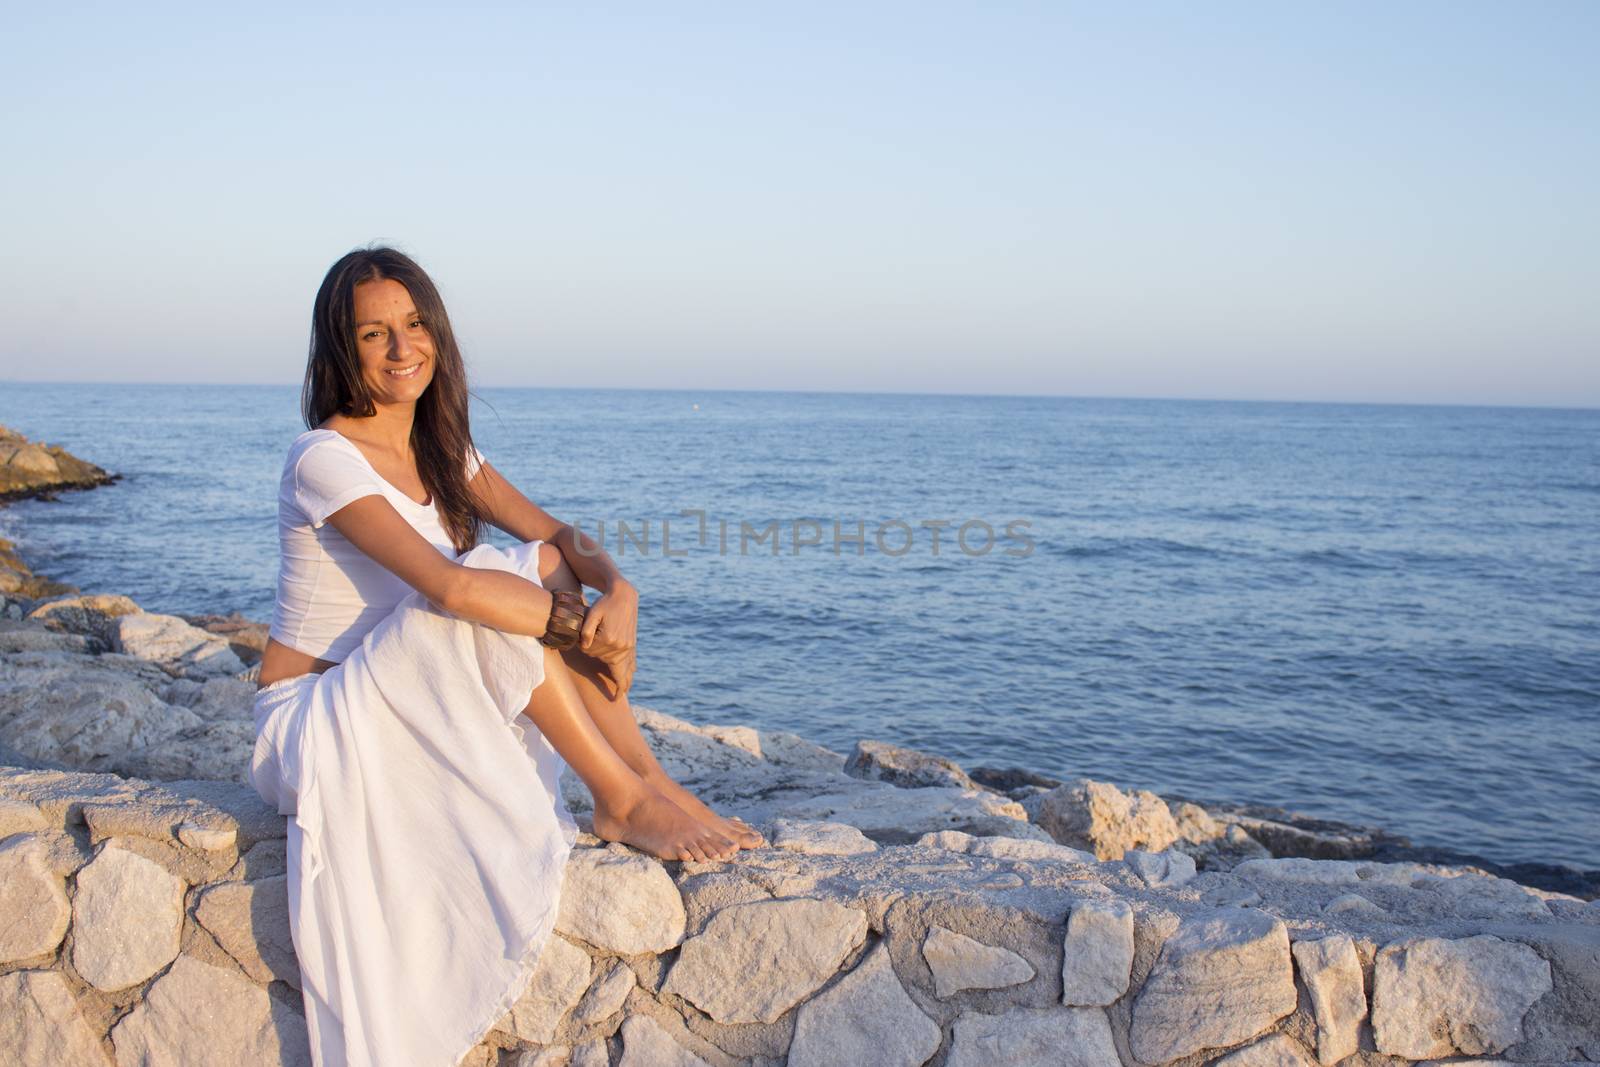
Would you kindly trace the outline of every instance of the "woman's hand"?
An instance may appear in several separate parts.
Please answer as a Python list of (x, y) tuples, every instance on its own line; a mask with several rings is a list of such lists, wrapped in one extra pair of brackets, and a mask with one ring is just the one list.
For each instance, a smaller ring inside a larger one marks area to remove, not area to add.
[(610, 673), (618, 688), (617, 696), (624, 694), (630, 686), (634, 672), (638, 598), (636, 589), (624, 579), (618, 579), (609, 590), (589, 606), (579, 644), (583, 651), (607, 664)]

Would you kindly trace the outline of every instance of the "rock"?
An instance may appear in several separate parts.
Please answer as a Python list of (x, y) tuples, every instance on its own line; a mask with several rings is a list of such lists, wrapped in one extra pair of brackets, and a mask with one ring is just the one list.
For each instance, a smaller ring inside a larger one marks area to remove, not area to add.
[(1292, 954), (1311, 999), (1317, 1026), (1317, 1059), (1330, 1066), (1358, 1051), (1360, 1025), (1367, 1017), (1367, 1004), (1361, 962), (1353, 940), (1349, 935), (1340, 934), (1313, 940), (1295, 942), (1292, 946)]
[(1353, 885), (1365, 883), (1410, 886), (1414, 868), (1410, 865), (1390, 865), (1361, 861), (1281, 857), (1246, 860), (1234, 867), (1232, 873), (1237, 876), (1307, 884), (1334, 885)]
[(1351, 914), (1379, 917), (1386, 914), (1385, 909), (1361, 894), (1349, 893), (1338, 896), (1323, 906), (1322, 912), (1328, 915)]
[(856, 745), (844, 768), (845, 773), (858, 778), (885, 781), (898, 787), (911, 788), (941, 786), (969, 789), (981, 788), (957, 764), (949, 759), (878, 741), (860, 740)]
[(209, 614), (180, 617), (190, 624), (227, 640), (230, 648), (243, 663), (252, 666), (259, 662), (264, 652), (269, 635), (269, 624), (248, 619), (236, 612), (226, 615)]
[(1202, 902), (1213, 907), (1224, 907), (1228, 906), (1247, 907), (1258, 905), (1263, 902), (1262, 896), (1249, 886), (1229, 881), (1209, 887), (1202, 895)]
[(1274, 1033), (1215, 1061), (1214, 1067), (1316, 1067), (1316, 1061), (1309, 1056), (1298, 1042), (1281, 1033)]
[(770, 843), (773, 847), (811, 855), (855, 855), (875, 851), (878, 846), (853, 826), (841, 823), (778, 819), (772, 823)]
[(0, 917), (0, 964), (7, 964), (53, 952), (61, 942), (69, 926), (71, 907), (65, 892), (63, 879), (50, 868), (43, 840), (31, 835), (19, 835), (0, 842)]
[(1079, 901), (1072, 906), (1063, 945), (1063, 1004), (1071, 1006), (1109, 1006), (1122, 996), (1128, 988), (1134, 953), (1134, 921), (1131, 907), (1123, 900)]
[(1192, 880), (1197, 875), (1195, 860), (1186, 854), (1170, 848), (1157, 854), (1135, 849), (1126, 850), (1122, 859), (1150, 888), (1179, 887)]
[(955, 1019), (946, 1067), (1100, 1067), (1121, 1067), (1109, 1023), (1102, 1009), (1057, 1007), (1044, 1009), (1014, 1008), (996, 1016), (965, 1011)]
[(177, 673), (197, 678), (240, 673), (245, 666), (229, 647), (228, 642), (189, 624), (177, 616), (145, 613), (116, 618), (111, 633), (113, 650), (145, 661), (157, 663)]
[(212, 828), (186, 822), (180, 825), (177, 830), (177, 836), (184, 845), (202, 851), (219, 851), (234, 848), (237, 842), (237, 830), (232, 828)]
[(0, 839), (24, 832), (45, 828), (47, 824), (43, 814), (36, 805), (22, 801), (0, 796)]
[(1212, 817), (1204, 808), (1194, 803), (1185, 801), (1169, 807), (1179, 839), (1194, 844), (1203, 844), (1223, 836), (1226, 831), (1225, 825)]
[(942, 999), (966, 989), (985, 989), (1002, 988), (1031, 980), (1036, 972), (1025, 958), (1006, 949), (989, 945), (936, 924), (931, 926), (922, 946), (922, 953), (935, 979), (936, 995)]
[(590, 980), (590, 958), (582, 949), (559, 937), (551, 936), (542, 951), (527, 988), (515, 1003), (500, 1027), (514, 1033), (521, 1039), (538, 1044), (550, 1044), (561, 1020), (578, 1002)]
[(286, 875), (245, 882), (222, 883), (205, 889), (196, 908), (196, 919), (253, 980), (264, 984), (278, 978), (300, 988), (300, 974), (289, 922), (287, 882)]
[(714, 913), (702, 933), (685, 941), (662, 990), (686, 998), (719, 1023), (772, 1022), (825, 983), (866, 936), (867, 920), (862, 911), (819, 899), (784, 899), (732, 905)]
[(24, 970), (0, 976), (0, 1062), (15, 1067), (55, 1067), (60, 1064), (75, 1067), (110, 1067), (110, 1061), (104, 1052), (99, 1039), (82, 1016), (65, 978), (55, 971)]
[(1090, 850), (1101, 860), (1120, 860), (1127, 850), (1135, 848), (1157, 853), (1168, 848), (1178, 839), (1177, 827), (1164, 801), (1153, 793), (1144, 790), (1127, 795), (1111, 784), (1084, 779), (1077, 779), (1031, 799), (1025, 805), (1030, 817), (1056, 840), (1071, 847)]
[(29, 620), (41, 622), (51, 630), (78, 635), (93, 639), (102, 651), (111, 648), (114, 620), (120, 617), (139, 613), (143, 610), (127, 596), (104, 594), (78, 594), (49, 599), (37, 604), (25, 615)]
[(991, 837), (969, 837), (963, 849), (967, 854), (1007, 859), (1055, 862), (1073, 864), (1093, 864), (1098, 862), (1093, 854), (1053, 842), (1013, 837)]
[(310, 1067), (309, 1039), (303, 1017), (260, 987), (235, 974), (182, 955), (111, 1032), (119, 1067), (149, 1064), (281, 1064), (285, 1067)]
[(1383, 947), (1376, 956), (1373, 975), (1372, 1022), (1375, 1043), (1380, 1052), (1415, 1060), (1463, 1055), (1497, 1054), (1523, 1039), (1522, 1018), (1535, 1001), (1553, 988), (1550, 965), (1532, 949), (1488, 934), (1459, 939), (1414, 938)]
[(623, 1053), (618, 1067), (712, 1067), (706, 1061), (680, 1045), (649, 1015), (635, 1014), (627, 1017), (622, 1024)]
[(101, 468), (77, 458), (59, 447), (31, 441), (21, 434), (0, 425), (0, 501), (30, 497), (50, 498), (59, 491), (71, 489), (85, 489), (116, 481), (121, 476), (109, 474)]
[(1010, 795), (1021, 793), (1028, 794), (1037, 791), (1047, 791), (1062, 784), (1060, 780), (1021, 767), (998, 768), (980, 766), (971, 768), (968, 772), (973, 781), (987, 788)]
[(838, 1064), (872, 1063), (884, 1067), (919, 1067), (937, 1051), (943, 1038), (940, 1026), (916, 1006), (895, 974), (886, 945), (880, 942), (855, 969), (826, 991), (799, 1007), (787, 1062), (790, 1067), (831, 1067)]
[(628, 994), (637, 984), (635, 973), (618, 959), (612, 958), (603, 964), (599, 976), (594, 980), (573, 1011), (573, 1018), (581, 1025), (586, 1026), (601, 1022), (622, 1008)]
[(0, 664), (0, 744), (36, 759), (91, 771), (135, 773), (144, 754), (204, 725), (193, 712), (163, 703), (138, 677), (94, 659), (76, 656)]
[(557, 929), (599, 949), (625, 956), (665, 951), (683, 940), (686, 918), (680, 893), (660, 861), (622, 846), (614, 848), (574, 848), (570, 854), (560, 895)]
[(74, 936), (72, 965), (83, 978), (98, 989), (110, 992), (141, 983), (162, 969), (178, 955), (183, 921), (184, 883), (151, 860), (108, 841), (77, 875), (72, 919)]
[(1415, 876), (1411, 883), (1413, 888), (1435, 894), (1448, 903), (1449, 909), (1462, 919), (1485, 918), (1491, 919), (1520, 918), (1546, 919), (1551, 916), (1550, 908), (1536, 893), (1515, 882), (1488, 874), (1468, 873), (1438, 874), (1426, 871)]
[(1277, 1020), (1295, 1010), (1297, 998), (1285, 923), (1263, 912), (1246, 908), (1226, 908), (1187, 917), (1163, 946), (1153, 968), (1133, 1003), (1130, 1034), (1130, 1049), (1142, 1063), (1159, 1064), (1209, 1048), (1225, 1048), (1260, 1034)]

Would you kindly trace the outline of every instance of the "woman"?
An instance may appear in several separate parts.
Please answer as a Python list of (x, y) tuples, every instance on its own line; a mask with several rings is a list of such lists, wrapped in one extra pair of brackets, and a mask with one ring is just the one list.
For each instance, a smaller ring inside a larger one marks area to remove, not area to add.
[[(471, 445), (464, 366), (437, 289), (418, 264), (391, 248), (350, 252), (331, 267), (316, 298), (302, 409), (309, 429), (291, 445), (280, 484), (278, 596), (254, 708), (258, 736), (249, 776), (260, 794), (287, 815), (290, 915), (316, 1063), (454, 1066), (521, 995), (553, 924), (566, 855), (577, 836), (556, 781), (569, 764), (594, 795), (593, 832), (670, 860), (719, 860), (766, 842), (745, 822), (719, 816), (666, 775), (643, 740), (626, 699), (633, 677), (637, 594), (602, 549), (525, 498)], [(482, 524), (493, 524), (522, 542), (510, 551), (478, 543)], [(581, 584), (602, 594), (585, 611)]]

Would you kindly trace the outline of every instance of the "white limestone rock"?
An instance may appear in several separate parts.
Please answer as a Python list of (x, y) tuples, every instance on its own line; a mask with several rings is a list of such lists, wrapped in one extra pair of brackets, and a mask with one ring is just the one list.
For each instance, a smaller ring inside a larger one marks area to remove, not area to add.
[(962, 850), (968, 854), (994, 858), (1076, 864), (1094, 864), (1099, 861), (1093, 854), (1054, 842), (1016, 837), (970, 837)]
[(930, 786), (949, 786), (961, 789), (977, 789), (977, 785), (958, 764), (947, 758), (884, 742), (871, 740), (859, 740), (844, 767), (845, 773), (858, 778), (884, 781), (903, 788), (914, 788)]
[(879, 1067), (919, 1067), (938, 1050), (942, 1037), (940, 1026), (916, 1006), (895, 974), (886, 945), (880, 942), (855, 969), (826, 991), (799, 1007), (787, 1061), (788, 1067), (832, 1067), (839, 1064), (873, 1064)]
[(1467, 873), (1440, 874), (1431, 872), (1418, 874), (1412, 881), (1412, 888), (1434, 894), (1446, 902), (1456, 915), (1464, 919), (1503, 919), (1516, 918), (1549, 919), (1553, 914), (1544, 900), (1533, 891), (1511, 880), (1485, 874)]
[(1317, 1028), (1317, 1058), (1328, 1067), (1355, 1053), (1359, 1047), (1359, 1029), (1368, 1012), (1361, 962), (1354, 941), (1349, 935), (1337, 934), (1316, 940), (1298, 941), (1292, 945), (1293, 956), (1312, 1002)]
[(590, 981), (591, 959), (582, 949), (559, 937), (551, 936), (542, 951), (526, 989), (499, 1026), (524, 1040), (538, 1044), (549, 1044), (554, 1038), (556, 1029), (565, 1015), (579, 1000)]
[(0, 1062), (12, 1067), (56, 1067), (61, 1064), (76, 1067), (109, 1067), (110, 1063), (98, 1038), (83, 1017), (64, 977), (55, 971), (24, 970), (0, 976)]
[(570, 854), (561, 891), (556, 929), (601, 950), (625, 956), (661, 952), (678, 945), (685, 932), (686, 916), (679, 890), (660, 861), (620, 845), (606, 848), (574, 848)]
[(1076, 902), (1071, 909), (1063, 945), (1063, 1004), (1071, 1006), (1103, 1006), (1112, 1004), (1127, 991), (1134, 954), (1134, 921), (1131, 905), (1121, 900)]
[(47, 821), (37, 805), (22, 800), (5, 797), (0, 797), (0, 840), (17, 834), (47, 828)]
[(1178, 828), (1165, 802), (1156, 794), (1146, 791), (1125, 793), (1112, 784), (1085, 779), (1077, 779), (1029, 799), (1025, 806), (1029, 816), (1057, 841), (1072, 847), (1092, 851), (1100, 860), (1118, 860), (1131, 848), (1159, 852), (1171, 847), (1179, 838)]
[(145, 997), (111, 1031), (118, 1067), (141, 1067), (160, 1064), (194, 1064), (281, 1065), (285, 1067), (311, 1067), (308, 1033), (303, 1017), (256, 985), (234, 973), (183, 955), (151, 986)]
[(115, 651), (170, 668), (190, 677), (200, 678), (238, 673), (245, 667), (230, 647), (226, 639), (194, 626), (176, 616), (142, 612), (115, 618), (111, 631), (112, 646)]
[(44, 842), (33, 835), (17, 835), (0, 843), (0, 965), (50, 953), (60, 944), (69, 926), (71, 910), (62, 878), (50, 867)]
[(862, 911), (821, 899), (782, 899), (731, 905), (714, 913), (702, 933), (685, 941), (662, 990), (686, 998), (719, 1023), (772, 1022), (821, 986), (865, 939), (868, 921)]
[(195, 712), (165, 704), (137, 676), (87, 657), (73, 656), (63, 660), (45, 660), (31, 665), (0, 662), (0, 746), (35, 760), (90, 771), (130, 774), (142, 768), (136, 757), (203, 726)]
[(626, 1018), (622, 1025), (623, 1053), (618, 1067), (712, 1067), (704, 1059), (679, 1044), (650, 1015), (634, 1014)]
[(1153, 968), (1133, 1003), (1130, 1033), (1130, 1049), (1142, 1063), (1159, 1064), (1209, 1048), (1225, 1048), (1260, 1034), (1277, 1020), (1293, 1012), (1297, 1003), (1287, 930), (1282, 920), (1250, 908), (1225, 908), (1184, 918), (1175, 934), (1166, 940)]
[(72, 952), (73, 966), (86, 981), (103, 991), (116, 991), (143, 982), (178, 956), (182, 928), (184, 883), (157, 863), (108, 841), (77, 875), (73, 911), (74, 946)]
[(1044, 1009), (1015, 1008), (998, 1015), (964, 1012), (955, 1019), (946, 1067), (1121, 1067), (1109, 1022), (1102, 1008), (1057, 1007)]
[(638, 983), (634, 972), (619, 959), (612, 958), (603, 964), (598, 976), (583, 995), (573, 1012), (573, 1018), (583, 1026), (600, 1022), (622, 1008), (628, 994)]
[(1310, 1057), (1298, 1042), (1282, 1033), (1274, 1033), (1216, 1060), (1212, 1067), (1317, 1067), (1317, 1062)]
[(1036, 972), (1025, 958), (1009, 950), (987, 944), (936, 924), (931, 926), (922, 946), (922, 953), (935, 980), (936, 995), (942, 999), (966, 989), (985, 989), (1002, 988), (1031, 980)]
[(278, 979), (300, 988), (300, 973), (289, 924), (287, 876), (274, 876), (253, 881), (221, 883), (204, 889), (196, 910), (196, 919), (253, 980), (263, 983)]
[(233, 828), (220, 828), (208, 827), (191, 822), (184, 822), (177, 828), (177, 836), (184, 845), (200, 851), (220, 851), (232, 848), (237, 844), (237, 830)]
[(1150, 888), (1173, 888), (1182, 886), (1195, 878), (1197, 872), (1195, 859), (1184, 853), (1171, 848), (1155, 853), (1134, 849), (1127, 850), (1122, 859)]
[(1523, 1039), (1522, 1019), (1534, 1002), (1552, 989), (1551, 965), (1528, 946), (1485, 934), (1462, 939), (1414, 938), (1386, 946), (1376, 954), (1373, 979), (1372, 1022), (1375, 1043), (1380, 1052), (1415, 1060), (1463, 1055), (1497, 1054)]
[(805, 821), (779, 818), (772, 823), (770, 843), (773, 847), (810, 855), (856, 855), (875, 851), (878, 846), (855, 827), (845, 823)]
[(1380, 917), (1387, 914), (1385, 909), (1362, 894), (1356, 893), (1347, 893), (1330, 900), (1322, 909), (1324, 914), (1332, 915), (1349, 914), (1373, 917)]

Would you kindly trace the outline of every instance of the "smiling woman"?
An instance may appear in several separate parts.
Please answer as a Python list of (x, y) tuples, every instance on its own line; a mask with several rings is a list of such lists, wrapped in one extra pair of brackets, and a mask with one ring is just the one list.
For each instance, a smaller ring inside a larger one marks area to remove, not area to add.
[[(289, 908), (315, 1065), (455, 1065), (522, 994), (553, 926), (567, 851), (577, 838), (558, 785), (562, 768), (570, 765), (594, 795), (593, 832), (669, 860), (719, 859), (766, 842), (743, 821), (718, 815), (664, 773), (642, 738), (626, 696), (633, 676), (637, 594), (601, 548), (521, 495), (477, 450), (471, 441), (464, 365), (436, 287), (418, 265), (395, 250), (354, 251), (334, 264), (318, 293), (302, 403), (307, 429), (290, 444), (279, 487), (280, 566), (274, 619), (260, 669), (250, 779), (263, 798), (291, 818), (288, 829)], [(521, 542), (509, 551), (479, 541), (487, 523)], [(602, 594), (585, 606), (583, 584)]]

